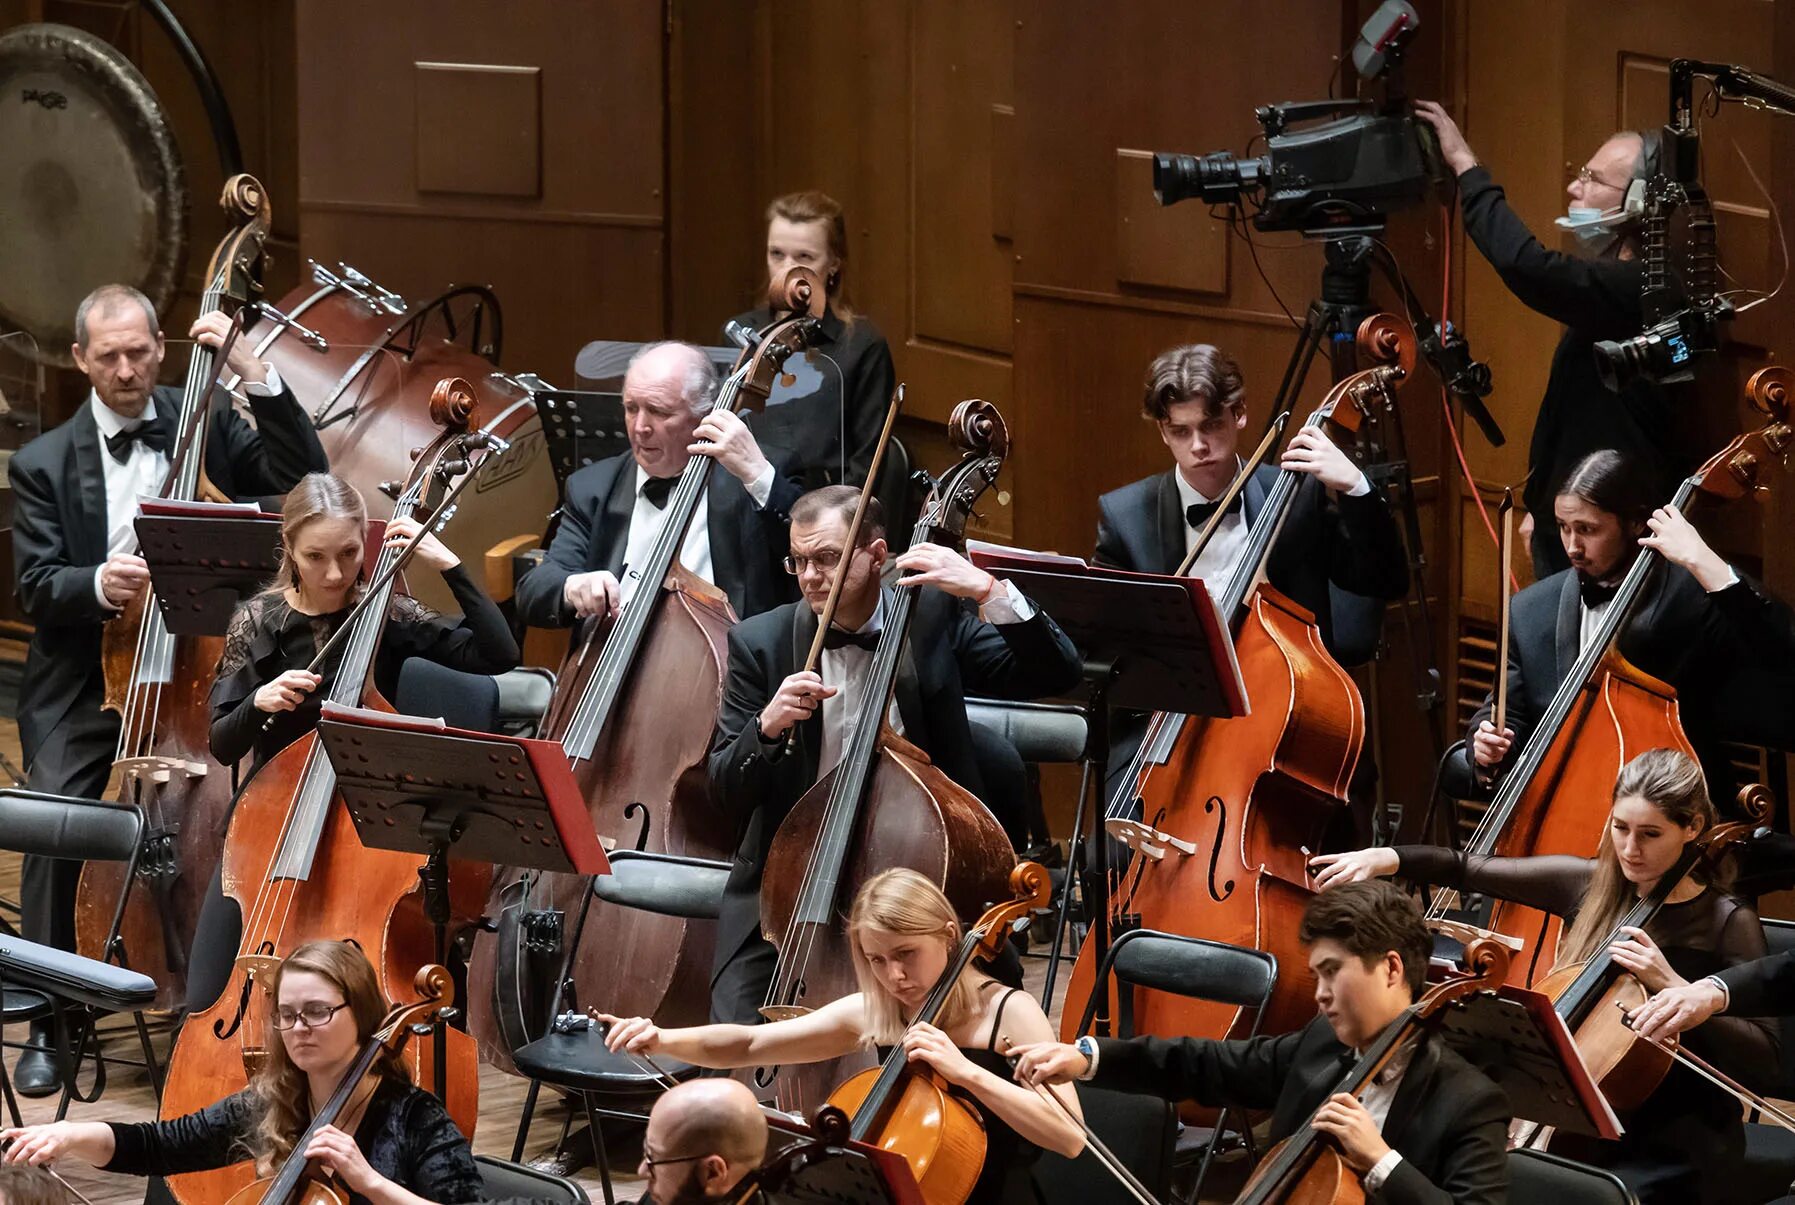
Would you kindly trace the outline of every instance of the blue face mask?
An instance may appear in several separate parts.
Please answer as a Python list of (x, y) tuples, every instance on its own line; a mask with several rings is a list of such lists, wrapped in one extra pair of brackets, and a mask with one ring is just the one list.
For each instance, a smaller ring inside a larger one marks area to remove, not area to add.
[(1607, 210), (1573, 205), (1569, 207), (1566, 215), (1555, 219), (1555, 225), (1561, 229), (1571, 231), (1586, 248), (1598, 253), (1611, 245), (1616, 236), (1611, 226), (1623, 220), (1625, 215), (1619, 208)]

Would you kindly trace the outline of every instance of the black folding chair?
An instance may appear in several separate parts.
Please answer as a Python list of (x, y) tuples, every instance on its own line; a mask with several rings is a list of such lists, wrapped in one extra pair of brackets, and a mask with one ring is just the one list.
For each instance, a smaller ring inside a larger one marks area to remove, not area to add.
[(482, 1200), (493, 1201), (524, 1200), (552, 1205), (589, 1205), (589, 1197), (581, 1187), (569, 1179), (537, 1170), (518, 1163), (486, 1155), (476, 1155), (474, 1160), (482, 1181)]
[[(511, 1158), (521, 1162), (540, 1087), (545, 1083), (571, 1094), (586, 1117), (606, 1205), (614, 1205), (613, 1185), (600, 1118), (611, 1117), (647, 1124), (643, 1104), (651, 1102), (665, 1088), (660, 1073), (677, 1082), (693, 1077), (700, 1069), (677, 1060), (656, 1057), (660, 1072), (629, 1056), (609, 1052), (598, 1029), (575, 1020), (567, 1025), (560, 1016), (566, 983), (558, 986), (549, 1033), (514, 1052), (515, 1066), (531, 1078)], [(609, 854), (611, 874), (594, 877), (589, 897), (582, 904), (582, 915), (593, 897), (621, 906), (690, 919), (716, 920), (729, 871), (728, 863), (620, 849)]]
[[(1277, 959), (1268, 952), (1213, 941), (1138, 928), (1123, 934), (1110, 948), (1096, 978), (1077, 1032), (1089, 1033), (1097, 1005), (1113, 975), (1117, 985), (1118, 1014), (1115, 1020), (1117, 1036), (1129, 1037), (1134, 1031), (1133, 987), (1253, 1009), (1253, 1019), (1247, 1037), (1257, 1036), (1278, 976)], [(1186, 1200), (1197, 1201), (1233, 1110), (1223, 1109), (1205, 1141), (1196, 1176)], [(1241, 1125), (1237, 1135), (1254, 1163), (1258, 1157), (1250, 1125)]]
[[(111, 963), (113, 972), (129, 967), (129, 953), (120, 935), (120, 924), (135, 880), (145, 824), (141, 810), (132, 805), (3, 788), (0, 792), (0, 848), (22, 854), (82, 861), (125, 862), (124, 883), (106, 934), (104, 964), (66, 953), (67, 963), (34, 954), (34, 965), (52, 968), (54, 972), (4, 980), (8, 987), (0, 997), (0, 1034), (5, 1027), (50, 1018), (63, 1090), (55, 1117), (62, 1119), (72, 1100), (90, 1104), (104, 1092), (107, 1062), (144, 1066), (159, 1100), (163, 1081), (142, 1010), (154, 997), (154, 983), (137, 973), (100, 975), (94, 968)], [(96, 1024), (103, 1015), (131, 1011), (143, 1056), (142, 1060), (103, 1057)], [(79, 1091), (75, 1075), (90, 1052), (94, 1060), (94, 1080), (87, 1095)], [(0, 1064), (0, 1087), (16, 1124), (18, 1113), (8, 1074)], [(7, 938), (4, 948), (50, 950), (19, 939)], [(151, 984), (149, 998), (134, 1004), (136, 980)], [(25, 1043), (0, 1040), (0, 1045), (23, 1050)]]
[(1536, 1150), (1517, 1150), (1509, 1152), (1508, 1164), (1510, 1175), (1509, 1200), (1516, 1202), (1549, 1202), (1553, 1205), (1639, 1205), (1636, 1196), (1619, 1178), (1610, 1172)]

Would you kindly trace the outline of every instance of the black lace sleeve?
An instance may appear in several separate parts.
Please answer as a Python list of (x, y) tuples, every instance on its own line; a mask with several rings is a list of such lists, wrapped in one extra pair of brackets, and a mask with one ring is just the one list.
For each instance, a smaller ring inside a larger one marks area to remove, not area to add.
[(482, 1200), (482, 1184), (468, 1141), (459, 1131), (439, 1100), (427, 1092), (413, 1088), (406, 1107), (405, 1146), (401, 1156), (399, 1174), (393, 1178), (408, 1190), (438, 1205), (455, 1205)]
[(246, 1143), (256, 1123), (260, 1107), (256, 1097), (246, 1089), (191, 1114), (171, 1120), (125, 1124), (109, 1122), (115, 1138), (115, 1154), (102, 1170), (141, 1176), (162, 1176), (221, 1168), (253, 1157)]
[(258, 596), (239, 605), (227, 630), (224, 646), (210, 695), (210, 743), (213, 755), (222, 765), (231, 766), (251, 751), (262, 721), (252, 699), (262, 684), (253, 651), (266, 641), (271, 609), (266, 598)]
[(395, 595), (389, 614), (389, 624), (383, 643), (383, 652), (398, 657), (420, 656), (453, 669), (480, 674), (499, 674), (516, 667), (521, 654), (508, 624), (497, 606), (462, 565), (444, 571), (443, 577), (464, 612), (460, 623), (452, 625), (413, 598)]

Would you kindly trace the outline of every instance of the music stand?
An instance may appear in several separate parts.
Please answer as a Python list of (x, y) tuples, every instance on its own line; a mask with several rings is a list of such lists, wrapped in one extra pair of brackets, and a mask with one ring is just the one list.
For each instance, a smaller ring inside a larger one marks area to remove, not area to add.
[(534, 391), (531, 396), (537, 410), (558, 492), (564, 494), (566, 479), (585, 465), (629, 451), (621, 393), (543, 389)]
[(143, 500), (134, 524), (141, 553), (148, 565), (155, 594), (168, 633), (180, 636), (216, 636), (224, 634), (238, 601), (271, 580), (279, 567), (281, 518), (251, 505)]
[[(1049, 1007), (1060, 961), (1074, 877), (1082, 879), (1081, 899), (1087, 911), (1097, 966), (1108, 953), (1108, 842), (1096, 819), (1086, 835), (1086, 817), (1101, 818), (1111, 707), (1192, 716), (1234, 717), (1246, 714), (1249, 706), (1230, 635), (1200, 578), (1126, 572), (1088, 565), (1076, 558), (1031, 554), (989, 545), (970, 544), (970, 561), (999, 579), (1011, 581), (1054, 619), (1099, 671), (1082, 706), (1088, 726), (1079, 797), (1069, 849), (1068, 877), (1062, 890), (1045, 981), (1042, 1007)], [(1108, 1034), (1107, 993), (1098, 991), (1094, 1032)]]
[[(560, 743), (450, 728), (441, 721), (324, 703), (317, 732), (364, 846), (427, 856), (419, 872), (426, 914), (434, 931), (437, 962), (446, 965), (450, 914), (448, 857), (456, 844), (469, 843), (474, 860), (591, 876), (609, 873), (609, 865), (590, 820), (583, 796)], [(446, 1078), (446, 1052), (440, 1015), (435, 1053), (439, 1093)]]
[(1533, 990), (1505, 985), (1496, 992), (1478, 992), (1450, 1006), (1432, 1018), (1436, 1032), (1468, 1062), (1477, 1067), (1508, 1095), (1515, 1117), (1569, 1132), (1613, 1141), (1623, 1130), (1606, 1098), (1590, 1076), (1572, 1036), (1550, 998)]
[(849, 1138), (850, 1120), (837, 1106), (823, 1105), (808, 1124), (788, 1114), (768, 1113), (769, 1154), (759, 1175), (761, 1198), (770, 1205), (834, 1205), (841, 1202), (923, 1205), (924, 1199), (907, 1161), (898, 1153)]

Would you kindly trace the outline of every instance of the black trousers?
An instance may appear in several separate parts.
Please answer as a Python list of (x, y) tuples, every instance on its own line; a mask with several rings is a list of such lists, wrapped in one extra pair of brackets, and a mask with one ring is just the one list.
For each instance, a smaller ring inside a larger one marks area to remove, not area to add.
[[(116, 753), (121, 724), (116, 714), (102, 710), (103, 682), (97, 669), (89, 685), (68, 713), (35, 750), (28, 753), (27, 786), (31, 791), (95, 799), (105, 789)], [(71, 951), (75, 948), (75, 903), (83, 862), (75, 860), (28, 855), (21, 862), (21, 931), (25, 939)]]

